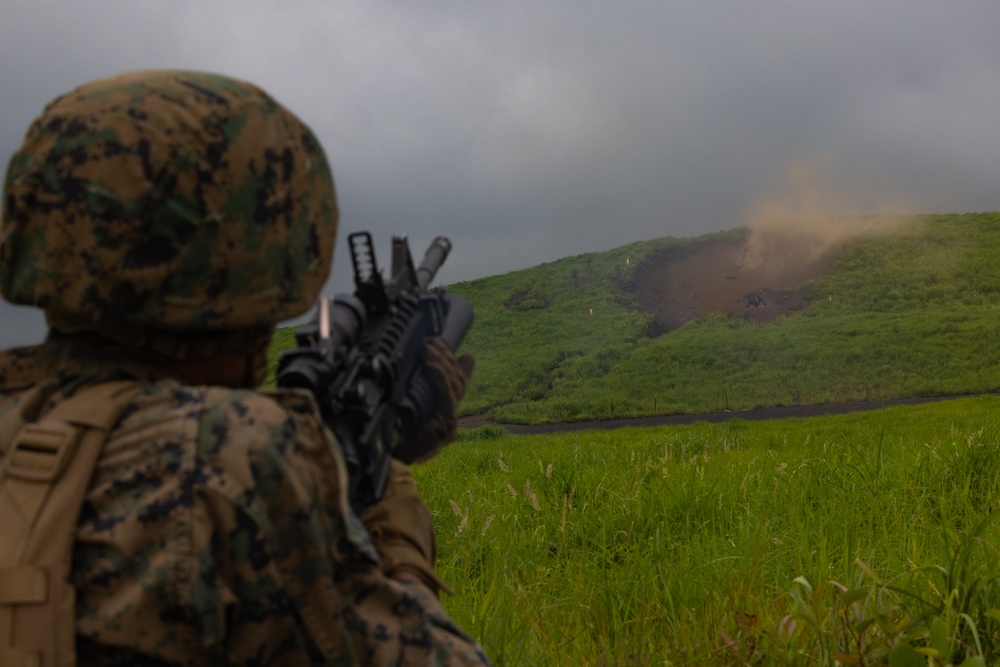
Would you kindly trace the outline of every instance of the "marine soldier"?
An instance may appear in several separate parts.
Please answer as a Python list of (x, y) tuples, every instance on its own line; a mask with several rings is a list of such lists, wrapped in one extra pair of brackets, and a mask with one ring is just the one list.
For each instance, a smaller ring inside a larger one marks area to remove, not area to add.
[[(267, 371), (266, 352), (276, 323), (306, 312), (328, 277), (338, 219), (333, 180), (323, 150), (308, 127), (265, 93), (249, 83), (201, 72), (159, 71), (130, 73), (86, 84), (52, 101), (31, 127), (7, 169), (0, 240), (0, 291), (8, 301), (44, 308), (50, 332), (43, 344), (0, 353), (0, 665), (110, 665), (488, 665), (480, 647), (452, 622), (438, 602), (431, 520), (406, 466), (394, 462), (384, 498), (358, 516), (346, 501), (346, 474), (338, 443), (320, 421), (312, 395), (295, 390), (255, 391)], [(428, 448), (444, 446), (454, 435), (456, 407), (471, 372), (471, 358), (456, 359), (446, 346), (431, 344), (426, 359), (440, 400), (425, 434)]]

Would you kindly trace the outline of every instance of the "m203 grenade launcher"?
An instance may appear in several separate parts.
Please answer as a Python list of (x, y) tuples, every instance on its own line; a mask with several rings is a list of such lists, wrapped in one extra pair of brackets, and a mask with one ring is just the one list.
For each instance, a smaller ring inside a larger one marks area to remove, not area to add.
[(336, 435), (347, 463), (352, 506), (360, 510), (381, 498), (392, 457), (409, 463), (420, 454), (413, 446), (436, 403), (435, 389), (424, 368), (423, 351), (426, 341), (439, 336), (454, 352), (473, 322), (473, 310), (468, 301), (441, 288), (427, 289), (452, 247), (449, 239), (439, 236), (432, 242), (419, 267), (415, 269), (405, 236), (393, 236), (391, 279), (386, 283), (379, 271), (369, 232), (358, 232), (348, 236), (355, 281), (355, 293), (320, 298), (315, 318), (296, 332), (297, 348), (286, 352), (280, 358), (276, 378), (279, 387), (306, 388), (315, 395), (325, 423)]

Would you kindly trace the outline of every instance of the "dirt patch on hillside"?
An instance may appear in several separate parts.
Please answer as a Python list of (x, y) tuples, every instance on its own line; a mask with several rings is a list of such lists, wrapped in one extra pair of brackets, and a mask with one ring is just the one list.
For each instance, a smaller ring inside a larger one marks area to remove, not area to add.
[(807, 282), (830, 272), (844, 244), (818, 246), (808, 237), (751, 233), (742, 238), (727, 238), (689, 245), (668, 248), (646, 259), (636, 270), (630, 290), (642, 309), (656, 316), (651, 334), (656, 336), (680, 327), (689, 321), (712, 313), (725, 314), (764, 323), (805, 306), (809, 302), (802, 288)]

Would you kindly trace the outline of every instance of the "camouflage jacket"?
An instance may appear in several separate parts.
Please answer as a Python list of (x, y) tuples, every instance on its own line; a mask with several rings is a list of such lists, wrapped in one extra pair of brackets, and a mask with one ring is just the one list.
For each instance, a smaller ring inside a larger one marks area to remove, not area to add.
[(84, 386), (105, 380), (136, 379), (148, 384), (126, 409), (105, 445), (84, 502), (73, 555), (73, 574), (77, 592), (78, 661), (80, 665), (488, 665), (479, 647), (453, 624), (430, 591), (420, 584), (403, 584), (384, 576), (364, 527), (347, 506), (340, 450), (318, 419), (315, 404), (308, 394), (187, 386), (152, 366), (109, 356), (109, 351), (62, 341), (0, 352), (0, 455), (22, 425)]

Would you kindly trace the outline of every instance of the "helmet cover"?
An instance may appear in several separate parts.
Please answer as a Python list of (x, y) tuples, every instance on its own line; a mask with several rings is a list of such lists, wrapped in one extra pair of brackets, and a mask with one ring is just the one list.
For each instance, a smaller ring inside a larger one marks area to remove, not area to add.
[(303, 122), (254, 85), (218, 75), (180, 71), (132, 72), (86, 84), (52, 101), (30, 127), (23, 144), (10, 161), (4, 185), (3, 219), (0, 223), (0, 293), (12, 302), (45, 308), (49, 319), (117, 324), (164, 331), (215, 331), (267, 326), (303, 313), (313, 304), (329, 273), (338, 219), (332, 175), (319, 141)]

